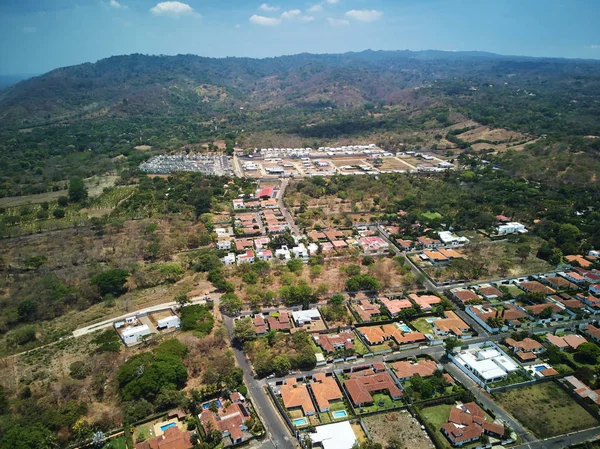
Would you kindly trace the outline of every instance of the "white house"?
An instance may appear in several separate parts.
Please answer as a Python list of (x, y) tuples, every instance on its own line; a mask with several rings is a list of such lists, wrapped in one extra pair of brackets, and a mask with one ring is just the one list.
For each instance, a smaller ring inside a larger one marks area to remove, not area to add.
[(309, 253), (312, 254), (317, 254), (319, 246), (315, 243), (310, 243), (308, 246)]
[(292, 248), (292, 252), (294, 255), (294, 257), (303, 259), (307, 260), (309, 258), (309, 254), (308, 250), (304, 244), (302, 243), (301, 243), (297, 246)]
[(296, 311), (292, 312), (293, 319), (297, 326), (302, 326), (306, 324), (310, 324), (312, 321), (316, 321), (320, 320), (320, 312), (316, 309), (310, 309), (308, 310)]
[(217, 249), (222, 250), (227, 250), (231, 249), (231, 240), (219, 240), (217, 243)]
[(220, 259), (224, 265), (231, 265), (235, 264), (236, 260), (235, 255), (234, 253), (228, 253), (227, 255)]
[(152, 334), (148, 326), (144, 324), (139, 326), (129, 327), (122, 331), (121, 336), (123, 341), (126, 345), (130, 345), (138, 343), (142, 340), (143, 336)]
[(218, 238), (220, 239), (222, 238), (226, 238), (230, 236), (230, 234), (228, 230), (224, 228), (215, 228), (215, 233), (216, 233)]
[(498, 226), (498, 234), (501, 235), (511, 234), (516, 233), (520, 233), (522, 234), (527, 232), (527, 230), (523, 224), (516, 222), (508, 222), (508, 223)]
[(237, 264), (239, 265), (245, 263), (254, 263), (254, 253), (252, 250), (248, 250), (243, 254), (241, 254), (237, 256)]
[(245, 208), (244, 201), (243, 199), (235, 199), (233, 200), (232, 201), (234, 210), (240, 210)]
[(257, 252), (257, 258), (262, 261), (270, 261), (273, 259), (273, 255), (272, 250), (268, 249), (264, 249)]
[(452, 245), (457, 246), (457, 245), (469, 243), (469, 239), (465, 237), (460, 237), (453, 233), (448, 231), (440, 231), (438, 234), (441, 241), (446, 245)]
[(289, 260), (291, 257), (290, 251), (289, 251), (288, 247), (285, 245), (275, 251), (275, 257), (279, 259), (285, 260)]
[(162, 329), (179, 328), (180, 326), (180, 319), (179, 317), (175, 315), (171, 315), (171, 316), (157, 320), (157, 329)]

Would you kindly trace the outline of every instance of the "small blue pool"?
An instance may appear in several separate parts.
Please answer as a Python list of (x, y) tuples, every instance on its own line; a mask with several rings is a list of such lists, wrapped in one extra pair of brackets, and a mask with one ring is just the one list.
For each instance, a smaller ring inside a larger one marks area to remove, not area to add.
[(409, 327), (405, 324), (403, 324), (398, 326), (401, 331), (405, 333), (410, 333), (411, 331), (410, 327)]
[(173, 422), (166, 424), (160, 427), (161, 431), (164, 433), (166, 429), (177, 426), (177, 424)]
[(203, 409), (210, 409), (208, 408), (212, 405), (210, 404), (216, 404), (217, 408), (222, 408), (222, 404), (220, 400), (217, 399), (217, 400), (210, 402), (204, 403), (202, 406)]
[(348, 416), (346, 411), (345, 410), (341, 410), (339, 411), (334, 411), (332, 414), (333, 418), (336, 419), (346, 418)]
[(298, 418), (293, 420), (294, 426), (298, 427), (303, 426), (308, 424), (308, 422), (307, 418), (303, 417), (302, 418)]
[(426, 321), (431, 324), (432, 323), (440, 318), (438, 317), (434, 317), (430, 318), (426, 318)]
[(536, 372), (542, 371), (548, 368), (544, 365), (537, 365), (539, 366), (535, 366), (534, 368)]

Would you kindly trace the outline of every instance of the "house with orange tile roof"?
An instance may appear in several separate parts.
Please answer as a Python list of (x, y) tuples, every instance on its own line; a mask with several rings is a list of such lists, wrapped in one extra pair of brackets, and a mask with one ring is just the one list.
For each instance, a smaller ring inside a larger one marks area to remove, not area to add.
[(592, 264), (592, 262), (591, 262), (584, 257), (580, 255), (568, 255), (564, 257), (567, 262), (581, 266), (583, 268), (589, 268)]
[(433, 239), (423, 236), (419, 237), (416, 238), (417, 242), (421, 247), (426, 248), (435, 248), (442, 245), (442, 242), (439, 240)]
[(289, 410), (301, 410), (305, 416), (309, 416), (315, 414), (315, 409), (306, 384), (297, 382), (295, 378), (285, 378), (285, 384), (279, 387), (279, 393), (281, 396), (285, 408)]
[(456, 288), (456, 289), (449, 290), (453, 297), (463, 304), (467, 304), (473, 302), (479, 301), (483, 299), (472, 290), (463, 288)]
[(365, 339), (369, 345), (375, 345), (384, 343), (386, 340), (386, 334), (380, 326), (366, 326), (362, 327), (358, 327), (357, 330)]
[(345, 237), (344, 236), (343, 232), (336, 229), (329, 229), (325, 231), (324, 232), (324, 233), (328, 240), (332, 241), (337, 240), (341, 240)]
[(255, 331), (257, 335), (262, 335), (266, 333), (268, 329), (267, 323), (266, 323), (263, 315), (261, 314), (256, 314), (253, 320), (253, 323)]
[(402, 239), (396, 239), (396, 241), (403, 251), (409, 251), (414, 248), (414, 243), (412, 240)]
[(486, 285), (488, 286), (483, 286), (478, 289), (479, 294), (485, 299), (489, 301), (492, 300), (500, 298), (504, 296), (503, 292), (496, 288), (490, 285)]
[(546, 295), (551, 295), (557, 292), (556, 290), (544, 285), (538, 281), (527, 281), (519, 283), (519, 287), (529, 293), (542, 293)]
[(409, 295), (410, 299), (424, 311), (428, 311), (432, 310), (432, 306), (441, 302), (441, 300), (438, 296), (432, 295), (422, 295), (420, 296), (415, 293)]
[(244, 403), (240, 402), (231, 403), (229, 406), (225, 406), (225, 400), (220, 400), (221, 405), (216, 413), (207, 408), (202, 411), (199, 416), (200, 422), (206, 434), (212, 430), (219, 430), (222, 434), (222, 438), (230, 438), (232, 444), (238, 444), (250, 438), (251, 436), (245, 423), (252, 416)]
[(464, 258), (463, 254), (451, 248), (441, 248), (437, 251), (449, 260)]
[(372, 373), (366, 372), (353, 375), (348, 379), (344, 381), (344, 387), (348, 394), (354, 405), (359, 407), (373, 404), (373, 399), (372, 395), (381, 392), (387, 392), (393, 400), (400, 400), (403, 394), (388, 372)]
[(291, 324), (288, 312), (286, 311), (282, 311), (276, 316), (271, 315), (267, 317), (267, 321), (270, 330), (279, 331), (289, 331), (291, 328)]
[(581, 344), (587, 342), (587, 341), (583, 336), (575, 334), (566, 335), (562, 336), (558, 336), (548, 333), (546, 336), (546, 341), (551, 345), (556, 347), (562, 351), (566, 349), (575, 349)]
[(379, 300), (383, 306), (387, 309), (389, 313), (392, 317), (397, 317), (398, 313), (405, 309), (413, 307), (413, 305), (410, 300), (404, 299), (390, 299), (383, 297), (384, 298), (379, 298)]
[(380, 308), (378, 304), (373, 303), (367, 299), (361, 299), (358, 304), (354, 304), (352, 307), (356, 312), (359, 316), (363, 322), (367, 322), (371, 321), (372, 317), (380, 316)]
[(584, 326), (583, 331), (588, 336), (597, 343), (600, 343), (600, 328), (595, 327), (593, 324), (588, 324)]
[(314, 241), (326, 240), (327, 239), (326, 235), (322, 232), (321, 232), (314, 230), (307, 233), (307, 236)]
[(313, 375), (313, 381), (309, 384), (315, 398), (319, 412), (323, 413), (329, 411), (331, 403), (339, 402), (343, 400), (343, 394), (337, 383), (337, 382), (333, 376), (328, 376), (324, 373), (317, 373)]
[(450, 334), (460, 338), (462, 337), (472, 329), (453, 311), (444, 311), (444, 318), (433, 321), (433, 330), (436, 335), (441, 336), (446, 336)]
[(193, 446), (191, 442), (191, 433), (186, 431), (182, 432), (178, 427), (174, 426), (166, 429), (162, 435), (135, 444), (135, 449), (191, 449)]
[(339, 349), (354, 349), (354, 345), (355, 333), (351, 332), (341, 332), (338, 334), (332, 335), (314, 334), (313, 338), (316, 344), (322, 348), (327, 354), (332, 353)]
[(475, 402), (457, 405), (451, 409), (448, 422), (442, 425), (440, 430), (446, 436), (453, 446), (461, 446), (468, 443), (479, 440), (484, 434), (493, 436), (497, 438), (503, 438), (505, 430), (503, 425), (493, 423), (487, 420), (485, 413)]
[(575, 284), (584, 284), (586, 280), (585, 279), (583, 275), (575, 271), (572, 271), (568, 272), (563, 272), (558, 274), (562, 276), (566, 279)]
[(398, 361), (391, 364), (392, 369), (399, 381), (406, 380), (417, 374), (424, 378), (432, 375), (440, 368), (435, 361), (427, 359), (422, 359), (415, 362), (410, 360)]
[(418, 256), (423, 260), (429, 261), (433, 264), (444, 264), (449, 262), (449, 259), (437, 250), (425, 250)]
[(517, 341), (512, 338), (506, 338), (505, 343), (515, 354), (522, 353), (527, 353), (538, 354), (544, 351), (545, 349), (542, 344), (537, 341), (530, 338), (526, 338), (520, 341)]

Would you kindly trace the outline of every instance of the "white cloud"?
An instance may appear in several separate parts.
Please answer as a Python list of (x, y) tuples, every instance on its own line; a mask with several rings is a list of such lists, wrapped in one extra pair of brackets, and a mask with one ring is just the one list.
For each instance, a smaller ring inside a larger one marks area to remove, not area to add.
[(129, 8), (127, 6), (120, 3), (116, 0), (109, 0), (109, 6), (116, 9), (125, 9)]
[(25, 33), (35, 33), (37, 31), (36, 27), (30, 26), (26, 26), (21, 30)]
[(306, 15), (302, 14), (302, 11), (298, 9), (293, 9), (295, 10), (290, 10), (286, 11), (281, 14), (281, 19), (286, 20), (293, 20), (303, 22), (310, 22), (315, 20), (314, 16)]
[(199, 17), (200, 15), (188, 4), (177, 1), (167, 1), (163, 2), (157, 3), (154, 7), (150, 9), (150, 12), (155, 15), (161, 15), (173, 17), (188, 16), (194, 16)]
[(375, 21), (379, 19), (383, 16), (383, 12), (376, 10), (351, 10), (346, 12), (346, 16), (352, 19), (359, 21), (367, 22), (371, 22)]
[(276, 18), (268, 17), (257, 15), (253, 15), (249, 18), (249, 22), (256, 25), (265, 26), (276, 26), (280, 24), (281, 23), (281, 19), (280, 18)]
[(589, 45), (584, 48), (590, 49), (594, 49), (595, 50), (600, 49), (600, 44), (591, 44), (593, 45)]
[(260, 10), (268, 12), (271, 12), (279, 10), (279, 7), (270, 5), (268, 3), (264, 3), (259, 6), (259, 8)]
[(329, 17), (331, 18), (327, 18), (328, 23), (333, 26), (341, 26), (348, 25), (350, 24), (349, 20), (345, 19), (339, 19), (333, 18)]
[(307, 9), (307, 12), (312, 13), (320, 12), (324, 9), (323, 8), (322, 4), (316, 4), (314, 5), (313, 5)]
[(333, 4), (337, 4), (341, 1), (339, 0), (326, 0), (326, 3)]

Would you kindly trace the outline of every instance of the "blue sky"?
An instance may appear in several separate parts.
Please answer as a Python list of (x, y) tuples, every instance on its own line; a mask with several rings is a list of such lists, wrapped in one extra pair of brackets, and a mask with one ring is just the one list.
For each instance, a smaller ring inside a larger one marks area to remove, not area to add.
[(481, 50), (506, 54), (600, 59), (600, 0), (271, 0), (267, 3), (249, 0), (187, 0), (161, 2), (157, 0), (0, 0), (0, 74), (39, 74), (58, 67), (93, 61), (113, 55), (134, 53), (157, 54), (190, 53), (213, 57), (234, 56), (264, 57), (303, 52), (332, 53), (369, 49), (402, 49)]

